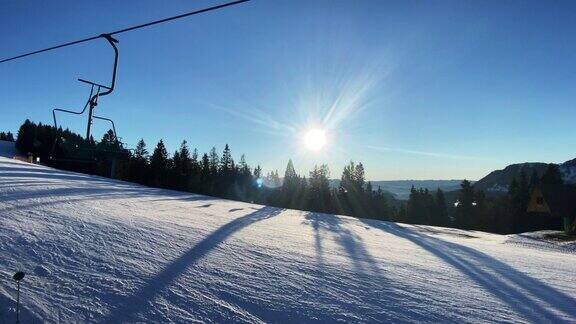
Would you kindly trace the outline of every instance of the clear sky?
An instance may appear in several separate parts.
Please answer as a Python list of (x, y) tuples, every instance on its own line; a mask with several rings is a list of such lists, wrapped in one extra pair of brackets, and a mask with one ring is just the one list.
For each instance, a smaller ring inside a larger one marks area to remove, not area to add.
[[(265, 171), (278, 168), (282, 174), (288, 159), (292, 157), (299, 172), (306, 173), (314, 164), (329, 163), (333, 177), (339, 177), (343, 165), (350, 160), (364, 162), (369, 180), (408, 179), (479, 179), (490, 171), (512, 163), (529, 161), (560, 162), (576, 157), (576, 1), (300, 1), (254, 0), (245, 4), (119, 36), (120, 60), (116, 92), (101, 99), (96, 113), (115, 119), (119, 136), (132, 147), (142, 136), (151, 149), (161, 137), (173, 152), (184, 138), (203, 153), (215, 145), (219, 151), (228, 142), (236, 159), (244, 152), (250, 164), (260, 163)], [(7, 0), (0, 2), (1, 58), (221, 3), (217, 1), (37, 1)], [(75, 80), (79, 77), (105, 83), (110, 77), (112, 53), (104, 39), (0, 64), (0, 129), (15, 131), (25, 118), (51, 124), (51, 108), (81, 109), (90, 89)], [(325, 128), (328, 144), (318, 152), (305, 151), (301, 141), (302, 133), (311, 128)], [(85, 118), (62, 118), (62, 124), (84, 134)], [(100, 138), (106, 127), (97, 121), (94, 136)]]

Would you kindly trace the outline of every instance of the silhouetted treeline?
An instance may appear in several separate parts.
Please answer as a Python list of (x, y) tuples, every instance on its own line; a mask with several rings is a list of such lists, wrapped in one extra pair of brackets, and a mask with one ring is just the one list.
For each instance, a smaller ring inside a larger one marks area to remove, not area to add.
[(15, 141), (14, 137), (12, 133), (8, 131), (9, 132), (0, 132), (0, 140), (4, 141), (8, 141), (13, 142)]
[(417, 189), (412, 186), (408, 202), (400, 210), (395, 220), (401, 222), (419, 224), (424, 224), (440, 226), (452, 226), (451, 222), (448, 216), (447, 202), (443, 191), (439, 189), (433, 193), (426, 189)]
[(529, 177), (523, 170), (518, 178), (514, 178), (509, 187), (508, 193), (503, 195), (494, 195), (488, 198), (483, 191), (475, 190), (470, 182), (465, 180), (461, 183), (461, 187), (452, 198), (449, 203), (443, 191), (439, 189), (433, 194), (426, 189), (411, 189), (411, 193), (406, 205), (401, 207), (395, 220), (408, 223), (435, 225), (452, 227), (470, 230), (477, 230), (498, 233), (514, 233), (546, 229), (550, 229), (551, 223), (546, 219), (547, 215), (528, 214), (527, 209), (531, 193), (536, 186), (563, 185), (560, 172), (557, 165), (551, 163), (546, 171), (541, 177), (534, 171)]
[[(432, 192), (427, 189), (412, 188), (408, 202), (399, 202), (389, 193), (377, 188), (365, 180), (364, 164), (351, 162), (344, 167), (338, 187), (330, 186), (330, 172), (327, 165), (316, 166), (307, 176), (297, 174), (292, 161), (288, 163), (282, 179), (276, 170), (263, 175), (261, 166), (250, 167), (243, 154), (238, 162), (234, 160), (230, 147), (226, 145), (220, 155), (214, 147), (209, 152), (201, 154), (195, 149), (191, 150), (186, 141), (182, 142), (178, 150), (169, 155), (163, 140), (159, 141), (150, 153), (144, 140), (140, 140), (132, 152), (125, 149), (109, 130), (100, 141), (87, 140), (69, 130), (56, 129), (51, 126), (32, 123), (27, 119), (18, 131), (16, 146), (23, 154), (32, 153), (43, 162), (54, 167), (80, 172), (113, 177), (149, 186), (171, 189), (281, 207), (410, 223), (452, 227), (500, 233), (510, 233), (541, 229), (543, 225), (526, 213), (530, 193), (535, 185), (563, 183), (557, 166), (552, 165), (540, 179), (535, 172), (529, 178), (523, 171), (518, 179), (512, 181), (508, 194), (488, 197), (481, 191), (475, 190), (469, 181), (464, 180), (457, 192), (444, 193), (441, 189)], [(57, 155), (63, 159), (50, 159), (50, 155)]]
[(291, 160), (288, 164), (282, 180), (277, 171), (271, 171), (265, 177), (260, 166), (250, 167), (243, 154), (238, 162), (234, 160), (230, 147), (226, 145), (220, 155), (214, 147), (207, 153), (199, 154), (196, 149), (191, 150), (186, 141), (182, 142), (178, 150), (170, 155), (161, 139), (150, 153), (144, 140), (140, 140), (133, 152), (126, 151), (110, 130), (99, 142), (93, 139), (87, 140), (67, 129), (57, 129), (52, 126), (33, 123), (27, 119), (19, 129), (16, 147), (24, 154), (32, 153), (36, 157), (40, 157), (41, 162), (55, 167), (74, 171), (113, 177), (149, 186), (185, 191), (244, 201), (296, 209), (382, 219), (392, 219), (395, 212), (393, 205), (394, 198), (379, 188), (374, 189), (370, 182), (365, 182), (364, 165), (351, 162), (345, 168), (338, 188), (331, 187), (329, 179), (330, 173), (327, 165), (315, 166), (307, 178), (296, 173)]
[[(277, 171), (273, 171), (263, 178), (261, 166), (252, 167), (247, 164), (244, 154), (236, 163), (227, 144), (220, 156), (215, 148), (200, 156), (196, 149), (190, 151), (186, 141), (182, 142), (179, 149), (170, 156), (167, 152), (163, 140), (159, 141), (150, 155), (144, 141), (140, 140), (130, 161), (128, 180), (146, 185), (174, 189), (244, 201), (264, 204), (281, 207), (321, 212), (342, 214), (373, 218), (389, 219), (394, 212), (389, 206), (391, 197), (384, 195), (381, 189), (373, 190), (370, 183), (365, 182), (362, 164), (355, 165), (352, 162), (345, 168), (339, 188), (330, 188), (328, 165), (315, 166), (307, 178), (296, 173), (292, 161), (288, 162), (283, 179), (280, 179)], [(354, 171), (351, 177), (348, 172), (351, 167)]]
[(112, 176), (116, 178), (123, 178), (127, 171), (129, 153), (115, 137), (112, 130), (107, 131), (99, 142), (92, 137), (88, 140), (68, 129), (56, 128), (50, 125), (36, 124), (27, 119), (19, 128), (15, 147), (24, 155), (33, 154), (35, 158), (40, 158), (40, 162), (54, 167), (67, 170), (105, 176)]
[[(391, 220), (396, 212), (393, 204), (395, 200), (392, 195), (384, 192), (379, 188), (374, 190), (370, 182), (366, 182), (362, 163), (356, 164), (352, 162), (344, 167), (339, 186), (335, 188), (330, 186), (330, 172), (327, 165), (315, 166), (313, 170), (309, 172), (308, 178), (297, 174), (291, 159), (287, 165), (282, 183), (279, 188), (269, 192), (266, 203), (272, 205), (304, 210), (386, 220)], [(271, 179), (277, 178), (277, 174), (272, 173)]]

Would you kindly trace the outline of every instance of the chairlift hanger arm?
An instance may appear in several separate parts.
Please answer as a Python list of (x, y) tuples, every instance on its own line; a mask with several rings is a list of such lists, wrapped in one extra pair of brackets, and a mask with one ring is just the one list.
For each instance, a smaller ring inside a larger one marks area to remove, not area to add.
[[(79, 112), (63, 109), (58, 108), (54, 108), (52, 112), (53, 112), (53, 116), (54, 126), (57, 130), (58, 128), (58, 127), (56, 119), (56, 111), (57, 111), (74, 114), (78, 115), (82, 115), (86, 110), (90, 103), (90, 100), (88, 100), (85, 105), (83, 109)], [(91, 89), (91, 90), (89, 98), (92, 98), (94, 90), (94, 84)]]
[[(97, 101), (100, 96), (104, 96), (109, 94), (113, 92), (115, 85), (116, 77), (117, 73), (118, 59), (119, 54), (117, 46), (118, 40), (114, 39), (111, 35), (107, 34), (103, 34), (98, 37), (105, 38), (112, 47), (114, 51), (114, 63), (113, 68), (111, 86), (106, 86), (82, 79), (78, 79), (79, 81), (99, 87), (96, 94), (90, 97), (90, 115), (93, 108), (97, 105)], [(100, 92), (101, 88), (107, 89), (101, 93)]]
[(89, 102), (88, 123), (87, 125), (86, 140), (90, 140), (92, 122), (93, 118), (93, 112), (97, 104), (99, 97), (107, 95), (113, 92), (115, 84), (118, 61), (118, 49), (116, 45), (118, 41), (108, 34), (103, 34), (98, 37), (105, 38), (112, 47), (114, 51), (114, 64), (113, 68), (111, 85), (109, 87), (105, 86), (106, 91), (100, 93), (101, 85), (89, 81), (83, 80), (81, 81), (92, 85), (92, 87), (97, 86), (97, 93), (90, 97)]
[(118, 139), (116, 133), (117, 135), (115, 125), (112, 119), (107, 118), (94, 115), (93, 118), (102, 120), (109, 121), (111, 124), (113, 129), (115, 141), (116, 140)]
[(97, 39), (104, 35), (108, 35), (110, 36), (131, 31), (134, 30), (155, 25), (174, 20), (194, 15), (216, 10), (226, 7), (231, 6), (250, 1), (251, 0), (237, 0), (239, 1), (234, 1), (198, 10), (175, 16), (158, 20), (151, 22), (118, 30), (111, 32), (78, 40), (62, 44), (39, 50), (4, 59), (0, 60), (0, 64), (6, 62), (52, 50), (82, 43)]
[(77, 80), (81, 82), (85, 83), (102, 88), (107, 89), (111, 89), (110, 87), (106, 86), (90, 81), (84, 79), (78, 78)]
[(110, 87), (104, 87), (108, 90), (104, 92), (99, 94), (100, 96), (104, 96), (109, 94), (113, 92), (115, 85), (117, 69), (118, 61), (118, 49), (116, 45), (117, 42), (118, 44), (118, 40), (114, 39), (110, 34), (102, 34), (101, 37), (105, 38), (113, 48), (115, 54), (114, 63), (113, 69), (112, 80)]

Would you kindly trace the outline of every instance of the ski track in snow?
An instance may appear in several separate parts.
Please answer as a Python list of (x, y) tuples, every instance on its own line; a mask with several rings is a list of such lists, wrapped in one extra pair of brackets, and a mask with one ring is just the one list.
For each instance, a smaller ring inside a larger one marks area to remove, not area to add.
[(576, 260), (573, 254), (551, 248), (541, 249), (519, 244), (506, 244), (508, 236), (427, 226), (416, 226), (275, 208), (167, 190), (144, 187), (120, 181), (51, 169), (0, 157), (0, 322), (14, 322), (14, 283), (10, 276), (19, 269), (28, 273), (22, 284), (23, 322), (188, 322), (511, 322), (576, 322)]

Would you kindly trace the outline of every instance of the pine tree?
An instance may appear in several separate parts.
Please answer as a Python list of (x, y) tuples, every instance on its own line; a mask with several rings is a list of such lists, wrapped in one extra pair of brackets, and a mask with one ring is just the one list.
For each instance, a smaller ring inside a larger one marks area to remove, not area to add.
[(284, 175), (281, 192), (282, 197), (281, 202), (284, 206), (291, 208), (297, 208), (299, 204), (297, 194), (299, 187), (299, 178), (296, 172), (291, 159), (288, 162)]
[(350, 161), (348, 165), (344, 166), (343, 171), (341, 177), (339, 188), (339, 191), (344, 194), (344, 193), (353, 192), (354, 190), (354, 173), (356, 168), (354, 162)]
[(199, 189), (200, 192), (206, 194), (210, 194), (211, 192), (213, 179), (213, 175), (211, 167), (210, 160), (208, 154), (204, 153), (201, 160), (200, 180)]
[[(393, 212), (388, 200), (388, 199), (383, 191), (379, 185), (375, 193), (371, 195), (373, 198), (372, 209), (376, 210), (375, 211), (374, 218), (384, 220), (391, 220), (393, 217)], [(368, 184), (367, 186), (367, 192), (368, 190)]]
[(491, 226), (490, 221), (493, 216), (488, 214), (487, 211), (486, 201), (486, 197), (483, 191), (479, 190), (480, 191), (474, 191), (473, 213), (473, 217), (472, 222), (469, 227), (472, 229), (481, 230), (485, 231)]
[(29, 152), (33, 152), (34, 148), (34, 141), (35, 135), (36, 125), (27, 118), (24, 123), (19, 127), (18, 134), (16, 144), (16, 148), (23, 154), (28, 154)]
[(195, 147), (191, 156), (191, 164), (193, 169), (197, 172), (200, 168), (200, 163), (198, 159), (198, 151)]
[(145, 142), (142, 138), (138, 142), (134, 152), (134, 158), (138, 160), (148, 162), (149, 157), (149, 153), (147, 150)]
[(546, 170), (541, 179), (542, 184), (545, 185), (562, 185), (563, 181), (561, 173), (557, 164), (549, 164)]
[(247, 162), (244, 154), (242, 154), (234, 172), (235, 183), (234, 184), (234, 196), (238, 199), (245, 201), (253, 201), (255, 198), (257, 188), (257, 184), (252, 174), (251, 169)]
[(510, 231), (517, 232), (521, 231), (524, 226), (527, 206), (529, 201), (530, 189), (530, 185), (526, 173), (523, 168), (520, 173), (520, 178), (519, 182), (515, 177), (510, 186), (509, 192), (510, 196), (510, 206), (511, 210), (510, 225)]
[(467, 229), (471, 229), (475, 217), (474, 210), (475, 206), (474, 197), (474, 192), (473, 188), (471, 184), (468, 180), (462, 180), (461, 187), (458, 198), (458, 205), (456, 208), (456, 214), (455, 225), (460, 228)]
[(192, 160), (190, 156), (190, 152), (186, 141), (183, 140), (178, 151), (174, 155), (173, 159), (174, 171), (172, 172), (172, 176), (175, 177), (172, 181), (176, 188), (176, 189), (185, 191), (190, 189), (189, 185), (191, 181), (192, 165)]
[(235, 172), (236, 170), (229, 146), (226, 144), (221, 158), (219, 162), (218, 173), (215, 180), (216, 186), (215, 185), (216, 194), (223, 196), (227, 198), (233, 198), (233, 192), (237, 186), (237, 181)]
[(375, 196), (373, 190), (365, 188), (367, 185), (365, 181), (365, 171), (362, 163), (355, 164), (352, 160), (348, 165), (344, 166), (340, 181), (340, 184), (336, 193), (338, 205), (338, 212), (349, 215), (356, 215), (360, 217), (375, 217), (379, 212), (379, 198)]
[(162, 139), (158, 143), (154, 151), (150, 160), (150, 184), (154, 186), (165, 186), (168, 169), (168, 154), (166, 148)]
[(369, 180), (366, 184), (366, 193), (370, 195), (374, 192), (372, 184)]
[(14, 138), (12, 133), (8, 131), (9, 132), (0, 132), (0, 140), (5, 141), (14, 142)]
[(201, 191), (201, 172), (202, 168), (201, 161), (199, 161), (198, 150), (194, 147), (190, 160), (190, 174), (188, 186), (188, 190), (192, 192), (196, 192), (197, 193)]
[(217, 175), (219, 170), (218, 171), (219, 158), (215, 147), (212, 147), (211, 151), (210, 149), (209, 160), (210, 172), (213, 177), (217, 177), (215, 176)]
[(192, 161), (190, 154), (186, 139), (185, 141), (184, 139), (181, 143), (179, 150), (179, 155), (182, 163), (181, 167), (183, 167), (181, 171), (185, 174), (189, 172), (191, 167)]
[(432, 225), (445, 226), (449, 225), (449, 222), (447, 206), (445, 196), (442, 190), (439, 187), (436, 192), (435, 199), (435, 209), (433, 218)]
[(365, 180), (365, 171), (362, 163), (361, 162), (356, 165), (356, 166), (354, 170), (354, 183), (356, 191), (360, 193), (361, 192), (363, 191)]
[(238, 166), (238, 170), (239, 172), (242, 176), (251, 175), (250, 167), (248, 165), (244, 154), (242, 154)]
[(406, 223), (407, 221), (408, 216), (407, 215), (407, 204), (405, 203), (401, 203), (394, 217), (394, 221), (398, 222), (402, 222)]
[(283, 187), (292, 187), (296, 185), (296, 182), (298, 178), (298, 176), (293, 165), (293, 163), (291, 159), (289, 159), (285, 172), (284, 176)]
[(256, 168), (255, 168), (253, 173), (255, 178), (257, 179), (261, 179), (262, 177), (262, 169), (259, 164), (258, 166), (257, 164)]
[(231, 176), (234, 169), (234, 163), (229, 146), (226, 143), (223, 153), (222, 157), (220, 161), (220, 169), (222, 173), (226, 176)]
[(167, 171), (166, 182), (165, 186), (168, 188), (174, 188), (172, 189), (183, 190), (180, 186), (181, 175), (180, 172), (182, 163), (181, 162), (179, 151), (175, 151), (173, 154), (171, 159), (168, 159), (166, 167)]
[(103, 136), (103, 137), (100, 143), (101, 145), (106, 146), (112, 147), (117, 145), (119, 143), (118, 142), (114, 133), (113, 130), (109, 129)]
[(363, 190), (361, 199), (365, 206), (363, 208), (364, 212), (362, 215), (358, 215), (359, 217), (370, 218), (378, 218), (379, 214), (378, 207), (378, 200), (379, 198), (373, 189), (372, 182), (368, 181), (365, 186), (365, 190)]
[(146, 145), (143, 139), (140, 139), (138, 142), (133, 155), (130, 162), (129, 179), (135, 182), (143, 184), (146, 182), (146, 178), (147, 170), (149, 166), (149, 153), (147, 150)]
[(331, 197), (329, 183), (329, 170), (327, 165), (323, 164), (323, 165), (314, 167), (313, 171), (310, 172), (310, 176), (308, 181), (309, 185), (308, 192), (308, 208), (313, 211), (328, 212), (332, 206), (330, 199)]
[(280, 187), (282, 184), (282, 182), (280, 178), (279, 177), (278, 170), (276, 170), (268, 173), (266, 176), (265, 182), (270, 186), (274, 188)]

